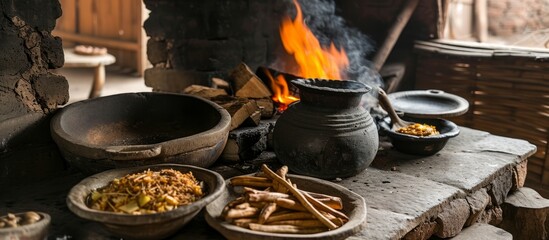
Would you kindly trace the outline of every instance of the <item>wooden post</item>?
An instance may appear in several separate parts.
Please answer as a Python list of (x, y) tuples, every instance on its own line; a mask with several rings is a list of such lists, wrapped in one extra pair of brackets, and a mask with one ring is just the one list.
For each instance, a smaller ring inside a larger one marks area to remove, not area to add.
[(478, 42), (486, 42), (488, 38), (488, 32), (487, 5), (487, 1), (485, 0), (475, 0), (474, 3), (474, 16), (475, 36)]
[(385, 62), (387, 58), (399, 37), (403, 29), (408, 22), (411, 16), (418, 4), (420, 0), (407, 0), (406, 4), (397, 17), (391, 28), (389, 30), (388, 35), (381, 48), (377, 52), (373, 60), (374, 66), (377, 71), (379, 71)]
[(512, 193), (508, 197), (502, 207), (504, 214), (504, 218), (500, 227), (513, 234), (514, 239), (522, 240), (531, 239), (549, 239), (549, 200), (542, 197), (533, 189), (523, 187)]
[(100, 96), (105, 82), (105, 68), (104, 64), (101, 63), (95, 67), (94, 71), (94, 76), (91, 90), (89, 96), (89, 98), (93, 98), (98, 97)]

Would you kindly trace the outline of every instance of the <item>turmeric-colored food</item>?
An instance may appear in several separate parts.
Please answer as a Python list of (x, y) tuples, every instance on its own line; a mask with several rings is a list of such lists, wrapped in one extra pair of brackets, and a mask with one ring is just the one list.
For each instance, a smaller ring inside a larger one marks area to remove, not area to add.
[(405, 134), (423, 137), (426, 136), (438, 135), (439, 133), (436, 128), (436, 127), (431, 125), (425, 124), (414, 123), (403, 128), (398, 129), (397, 132)]
[(119, 179), (112, 180), (107, 186), (93, 191), (89, 196), (89, 206), (93, 209), (139, 215), (140, 214), (145, 214), (162, 212), (172, 210), (180, 206), (191, 204), (201, 198), (204, 194), (202, 188), (191, 172), (183, 174), (179, 171), (171, 169), (165, 169), (158, 171), (147, 170), (141, 173), (129, 174)]

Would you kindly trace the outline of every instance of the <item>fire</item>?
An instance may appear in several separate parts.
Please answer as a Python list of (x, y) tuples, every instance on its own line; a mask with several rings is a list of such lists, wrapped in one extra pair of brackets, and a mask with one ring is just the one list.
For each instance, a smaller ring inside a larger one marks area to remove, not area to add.
[(273, 91), (273, 95), (272, 99), (276, 102), (279, 103), (278, 109), (279, 111), (283, 111), (287, 109), (288, 105), (300, 99), (290, 94), (286, 79), (285, 79), (283, 75), (278, 75), (275, 80), (274, 78), (269, 71), (267, 71), (265, 72), (267, 76), (271, 81), (271, 88)]
[[(298, 65), (298, 70), (297, 75), (306, 78), (318, 78), (335, 80), (344, 78), (342, 70), (346, 69), (350, 63), (344, 50), (338, 50), (332, 41), (329, 47), (323, 47), (318, 40), (304, 22), (302, 12), (297, 0), (293, 0), (297, 11), (296, 17), (293, 21), (290, 17), (285, 17), (280, 28), (280, 35), (285, 51), (294, 57)], [(279, 103), (284, 108), (284, 106), (299, 99), (289, 93), (288, 87), (286, 81), (282, 75), (278, 75), (276, 80), (270, 76), (273, 93), (273, 100)]]

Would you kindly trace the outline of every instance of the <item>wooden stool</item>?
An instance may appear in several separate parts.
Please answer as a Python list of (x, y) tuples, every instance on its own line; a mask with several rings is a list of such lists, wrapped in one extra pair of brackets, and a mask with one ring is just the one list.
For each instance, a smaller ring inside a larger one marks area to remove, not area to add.
[(108, 65), (113, 64), (116, 60), (114, 56), (110, 54), (98, 55), (83, 55), (75, 54), (72, 49), (64, 49), (65, 62), (64, 67), (71, 68), (77, 68), (81, 67), (86, 68), (94, 68), (94, 76), (92, 84), (92, 87), (90, 91), (89, 98), (94, 98), (100, 96), (103, 86), (105, 82), (105, 66)]

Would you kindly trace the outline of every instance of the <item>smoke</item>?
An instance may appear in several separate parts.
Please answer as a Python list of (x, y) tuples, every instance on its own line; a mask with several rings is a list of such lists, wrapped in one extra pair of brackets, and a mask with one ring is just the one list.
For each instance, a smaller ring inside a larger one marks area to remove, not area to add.
[[(349, 27), (341, 16), (336, 15), (336, 5), (334, 0), (299, 0), (301, 6), (305, 23), (313, 32), (323, 46), (329, 46), (330, 42), (334, 42), (335, 46), (346, 51), (350, 64), (347, 70), (347, 79), (356, 80), (365, 83), (374, 89), (365, 98), (368, 106), (372, 106), (377, 105), (377, 87), (382, 87), (382, 81), (380, 75), (374, 70), (372, 62), (366, 58), (374, 49), (373, 41), (367, 36), (357, 29)], [(288, 1), (290, 6), (287, 14), (295, 17), (296, 11), (292, 1)]]

